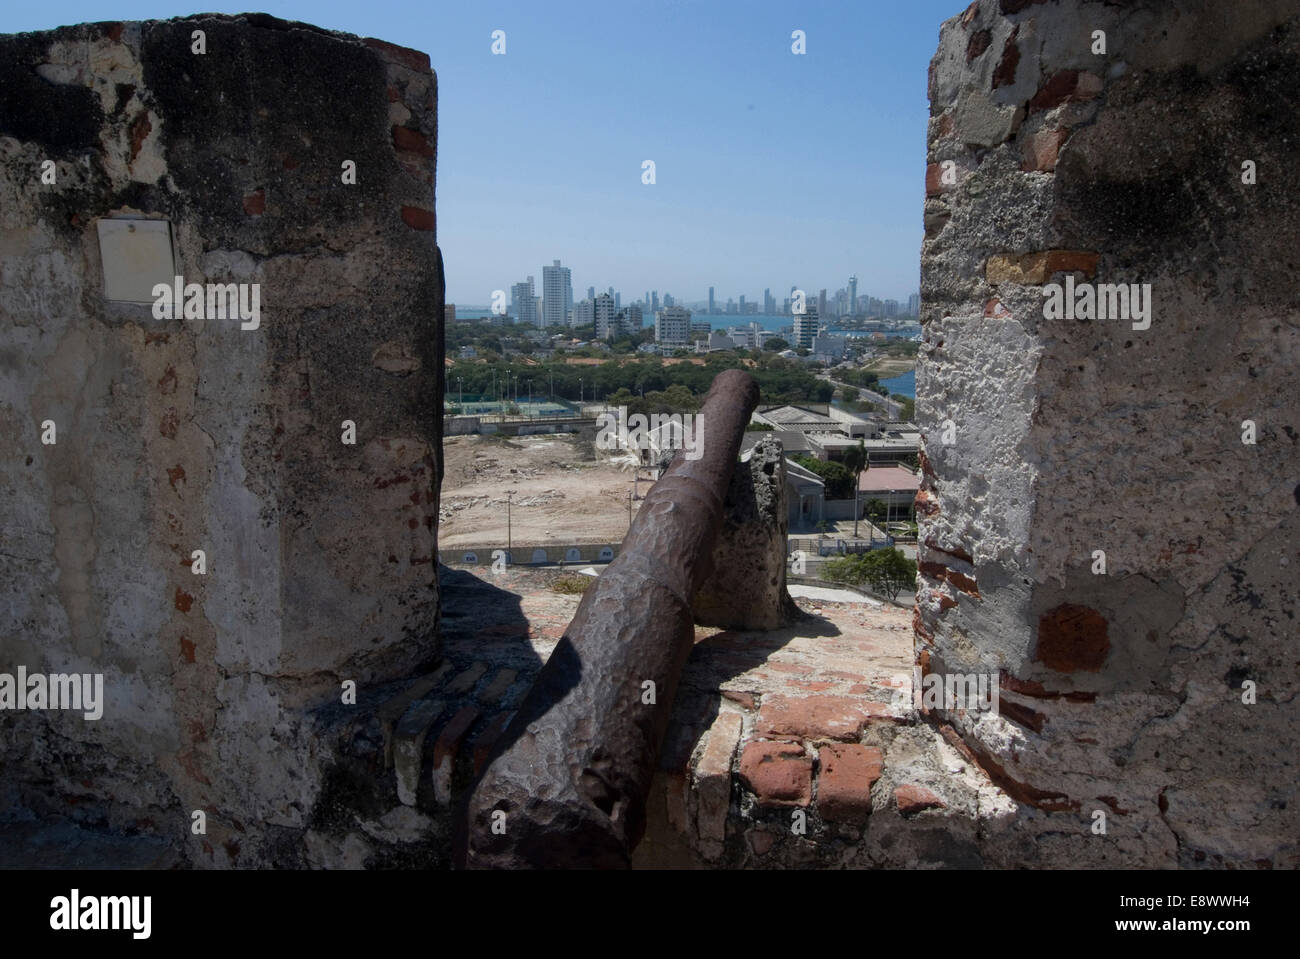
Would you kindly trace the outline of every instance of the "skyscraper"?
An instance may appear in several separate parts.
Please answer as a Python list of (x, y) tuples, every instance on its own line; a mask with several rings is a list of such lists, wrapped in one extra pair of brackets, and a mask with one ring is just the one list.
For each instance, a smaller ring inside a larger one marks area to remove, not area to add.
[(739, 298), (739, 305), (738, 310), (740, 315), (744, 315), (746, 311), (746, 300), (743, 294)]
[(652, 313), (657, 313), (659, 310), (659, 298), (658, 291), (652, 291), (651, 296), (650, 305)]
[(534, 276), (528, 276), (525, 282), (517, 283), (512, 285), (512, 306), (511, 311), (519, 322), (534, 324), (537, 322), (536, 300), (534, 290)]
[(827, 290), (823, 288), (819, 291), (818, 300), (818, 315), (823, 317), (827, 315)]
[(612, 295), (614, 295), (615, 310), (617, 311), (621, 309), (621, 292), (616, 292)]
[(813, 340), (818, 331), (819, 321), (818, 308), (816, 302), (806, 302), (805, 307), (805, 312), (794, 316), (794, 346), (811, 349), (813, 344)]
[(708, 311), (709, 315), (713, 315), (715, 312), (715, 294), (714, 287), (710, 286), (708, 289)]
[(569, 314), (573, 307), (573, 299), (570, 268), (562, 267), (560, 260), (555, 259), (552, 266), (543, 266), (543, 327), (567, 326)]
[(663, 344), (686, 345), (689, 341), (691, 313), (683, 307), (667, 306), (656, 315), (656, 342)]
[(595, 335), (599, 339), (607, 340), (612, 338), (615, 333), (619, 332), (615, 320), (616, 314), (613, 297), (606, 293), (602, 293), (595, 297), (594, 306)]
[(850, 314), (855, 314), (858, 312), (857, 301), (857, 279), (856, 275), (851, 275), (849, 279), (849, 308)]
[(587, 298), (594, 302), (596, 295), (594, 286), (589, 286)]
[(770, 288), (765, 288), (764, 293), (764, 304), (763, 311), (765, 315), (772, 315), (775, 311), (775, 304), (770, 292)]

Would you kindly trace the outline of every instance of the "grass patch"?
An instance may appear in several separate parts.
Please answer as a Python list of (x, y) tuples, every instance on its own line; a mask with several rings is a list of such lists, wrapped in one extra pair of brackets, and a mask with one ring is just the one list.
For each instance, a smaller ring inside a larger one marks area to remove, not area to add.
[(560, 576), (550, 582), (549, 587), (552, 591), (564, 594), (583, 594), (594, 581), (594, 577), (578, 574)]

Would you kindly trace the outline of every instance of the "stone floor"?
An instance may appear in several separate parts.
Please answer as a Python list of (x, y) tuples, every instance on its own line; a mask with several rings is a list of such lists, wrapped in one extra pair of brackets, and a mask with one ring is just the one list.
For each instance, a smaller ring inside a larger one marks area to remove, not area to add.
[[(795, 597), (806, 617), (787, 629), (762, 634), (697, 628), (697, 643), (685, 670), (649, 804), (648, 831), (633, 860), (638, 867), (719, 867), (980, 865), (973, 836), (980, 816), (1006, 815), (1013, 806), (960, 751), (918, 719), (912, 704), (912, 631), (910, 611), (864, 598), (841, 601)], [(395, 731), (396, 774), (418, 785), (406, 797), (420, 793), (419, 780), (448, 783), (437, 799), (466, 787), (569, 622), (581, 597), (552, 592), (553, 571), (513, 569), (480, 578), (465, 571), (444, 570), (444, 647), (448, 661), (427, 697), (457, 701), (439, 706), (440, 717), (423, 734), (434, 751), (401, 745), (423, 724), (420, 714)], [(432, 771), (401, 768), (401, 754), (425, 754)], [(848, 600), (853, 594), (837, 591), (824, 594)]]
[[(761, 634), (701, 628), (683, 677), (648, 806), (647, 834), (633, 856), (635, 867), (737, 868), (934, 867), (984, 865), (979, 834), (991, 821), (1012, 816), (1015, 806), (963, 752), (960, 742), (919, 721), (912, 704), (912, 631), (910, 611), (840, 591), (810, 591), (821, 598), (795, 597), (805, 616), (789, 628)], [(449, 865), (454, 812), (576, 610), (581, 596), (556, 592), (549, 585), (572, 571), (513, 568), (497, 574), (442, 567), (444, 659), (430, 674), (359, 691), (358, 708), (330, 707), (317, 717), (321, 743), (337, 759), (309, 831), (286, 841), (283, 865), (325, 868), (437, 868)], [(142, 868), (181, 864), (151, 844), (61, 832), (62, 827), (32, 823), (8, 831), (9, 865), (38, 860), (63, 865), (117, 863)]]

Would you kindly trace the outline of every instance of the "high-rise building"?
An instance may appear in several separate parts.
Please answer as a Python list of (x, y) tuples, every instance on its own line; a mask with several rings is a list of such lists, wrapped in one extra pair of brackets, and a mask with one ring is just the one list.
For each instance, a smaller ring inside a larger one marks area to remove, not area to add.
[(455, 304), (447, 303), (444, 307), (444, 323), (452, 323), (456, 322), (456, 309)]
[(819, 324), (819, 316), (816, 302), (807, 302), (805, 306), (805, 313), (794, 315), (794, 337), (793, 346), (811, 349), (813, 345), (813, 341), (818, 332)]
[(512, 284), (512, 305), (511, 310), (517, 321), (524, 323), (537, 323), (536, 299), (534, 289), (534, 276), (528, 276), (525, 282)]
[(624, 333), (639, 333), (643, 325), (643, 312), (640, 306), (632, 305), (616, 313), (616, 321)]
[(920, 292), (909, 295), (907, 306), (907, 315), (913, 317), (918, 317), (920, 310)]
[(770, 288), (765, 288), (764, 293), (764, 300), (763, 311), (765, 315), (770, 315), (774, 312), (775, 304), (770, 292)]
[(570, 326), (579, 327), (595, 324), (595, 305), (593, 301), (589, 299), (585, 299), (575, 304), (571, 314), (572, 318)]
[(650, 302), (651, 311), (657, 314), (659, 311), (659, 298), (658, 291), (652, 291)]
[(745, 314), (746, 310), (746, 301), (744, 295), (739, 296), (739, 305), (738, 310), (741, 315)]
[(709, 315), (713, 315), (715, 312), (715, 294), (714, 287), (710, 286), (708, 289), (708, 311)]
[(885, 299), (883, 306), (883, 313), (885, 317), (896, 317), (899, 313), (899, 301), (891, 299)]
[(827, 292), (824, 288), (819, 291), (818, 300), (818, 308), (819, 316), (823, 317), (827, 316)]
[(562, 267), (560, 260), (556, 259), (551, 267), (543, 266), (543, 326), (566, 326), (569, 321), (569, 314), (574, 308), (570, 268)]
[(617, 311), (621, 309), (621, 294), (622, 293), (618, 292), (613, 293), (615, 306), (615, 310)]
[(663, 305), (666, 307), (673, 306), (675, 305), (675, 301), (671, 294), (665, 293), (663, 299)]
[(661, 344), (685, 346), (689, 341), (691, 312), (683, 307), (667, 306), (656, 313), (656, 342)]
[(848, 297), (850, 314), (855, 315), (858, 313), (857, 295), (857, 279), (856, 275), (851, 275), (849, 279), (849, 295)]
[(615, 322), (615, 310), (613, 297), (607, 293), (602, 293), (594, 298), (594, 312), (595, 334), (598, 339), (609, 340), (619, 331)]

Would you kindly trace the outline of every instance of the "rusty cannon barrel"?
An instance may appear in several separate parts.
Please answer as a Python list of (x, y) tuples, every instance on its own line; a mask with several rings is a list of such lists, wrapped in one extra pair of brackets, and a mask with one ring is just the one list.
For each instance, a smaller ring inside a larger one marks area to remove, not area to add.
[(758, 400), (758, 387), (750, 375), (734, 369), (717, 375), (695, 420), (695, 449), (681, 450), (645, 500), (625, 538), (620, 554), (586, 592), (574, 617), (497, 746), (461, 815), (456, 858), (468, 868), (625, 868), (645, 829), (645, 805), (680, 676), (695, 639), (691, 600), (709, 574), (712, 554), (723, 521), (723, 506), (745, 428)]

